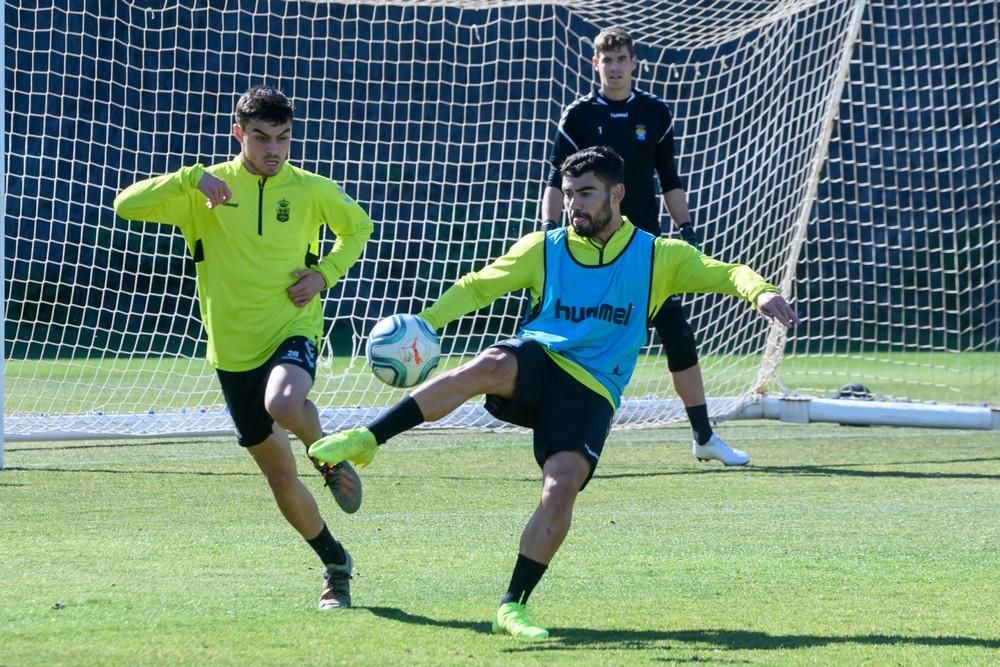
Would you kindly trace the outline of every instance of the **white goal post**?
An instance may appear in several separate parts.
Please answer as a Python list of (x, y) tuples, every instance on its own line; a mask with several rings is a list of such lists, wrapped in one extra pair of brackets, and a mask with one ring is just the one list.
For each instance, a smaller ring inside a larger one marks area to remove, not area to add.
[[(235, 149), (228, 132), (234, 99), (253, 83), (274, 82), (296, 103), (292, 162), (338, 180), (371, 214), (377, 229), (361, 260), (325, 298), (328, 331), (314, 395), (327, 429), (354, 426), (403, 394), (378, 382), (363, 366), (364, 334), (386, 314), (419, 311), (462, 274), (482, 265), (538, 224), (546, 160), (560, 110), (593, 87), (592, 40), (602, 26), (621, 25), (638, 42), (637, 86), (664, 98), (674, 110), (678, 166), (708, 254), (748, 264), (783, 288), (805, 320), (787, 339), (732, 297), (686, 296), (713, 418), (770, 418), (1000, 429), (1000, 328), (998, 282), (1000, 16), (993, 0), (776, 0), (772, 2), (611, 0), (205, 3), (188, 0), (52, 3), (6, 0), (4, 219), (4, 440), (231, 434), (213, 370), (206, 365), (191, 263), (179, 234), (170, 227), (117, 220), (110, 205), (117, 192), (134, 181), (194, 163), (226, 160)], [(654, 334), (616, 420), (624, 427), (654, 427), (684, 418)], [(514, 332), (526, 299), (514, 294), (443, 331), (447, 367)], [(434, 426), (499, 427), (475, 402)], [(864, 385), (850, 397), (838, 397), (843, 385)]]

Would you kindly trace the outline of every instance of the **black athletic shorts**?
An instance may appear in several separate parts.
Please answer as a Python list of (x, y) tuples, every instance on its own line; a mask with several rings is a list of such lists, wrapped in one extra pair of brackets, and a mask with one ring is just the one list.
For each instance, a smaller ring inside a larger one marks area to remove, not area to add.
[(516, 355), (518, 366), (514, 397), (508, 400), (495, 395), (486, 395), (486, 409), (497, 418), (513, 424), (533, 429), (534, 456), (539, 466), (543, 467), (546, 460), (558, 451), (579, 451), (591, 464), (590, 473), (581, 488), (585, 487), (595, 469), (608, 435), (614, 414), (614, 409), (607, 399), (584, 385), (560, 368), (549, 356), (541, 344), (531, 339), (512, 338), (493, 345), (510, 350)]
[(312, 340), (303, 336), (294, 336), (285, 340), (266, 363), (249, 371), (233, 372), (216, 369), (226, 403), (237, 432), (239, 445), (248, 447), (260, 444), (272, 434), (273, 419), (265, 407), (265, 393), (270, 373), (275, 366), (282, 364), (297, 366), (306, 370), (314, 380), (316, 371), (317, 347)]

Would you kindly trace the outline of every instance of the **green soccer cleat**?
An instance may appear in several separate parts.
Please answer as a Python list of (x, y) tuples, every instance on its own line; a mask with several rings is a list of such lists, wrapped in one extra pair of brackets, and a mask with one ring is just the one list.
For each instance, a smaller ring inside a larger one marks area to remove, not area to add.
[(545, 639), (549, 637), (549, 631), (535, 623), (529, 616), (525, 605), (513, 602), (508, 602), (500, 606), (492, 625), (492, 630), (494, 634), (506, 633), (516, 637), (535, 640)]
[(363, 467), (371, 463), (377, 452), (377, 445), (374, 435), (366, 428), (358, 428), (331, 434), (316, 441), (308, 449), (309, 456), (320, 463), (335, 465), (343, 461), (348, 460)]

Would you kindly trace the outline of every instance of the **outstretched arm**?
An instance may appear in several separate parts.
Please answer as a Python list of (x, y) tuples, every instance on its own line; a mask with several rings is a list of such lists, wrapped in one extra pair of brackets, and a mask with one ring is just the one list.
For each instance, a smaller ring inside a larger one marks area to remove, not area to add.
[(721, 262), (705, 255), (686, 243), (677, 240), (660, 238), (655, 241), (653, 281), (651, 302), (656, 308), (674, 293), (718, 293), (738, 296), (746, 300), (760, 310), (763, 315), (785, 326), (791, 326), (798, 322), (797, 316), (781, 295), (778, 289), (746, 265)]
[(511, 246), (505, 254), (479, 271), (468, 273), (451, 286), (434, 304), (417, 314), (436, 330), (450, 322), (491, 303), (502, 295), (521, 289), (528, 288), (536, 295), (540, 293), (544, 276), (543, 253), (544, 235), (533, 231)]

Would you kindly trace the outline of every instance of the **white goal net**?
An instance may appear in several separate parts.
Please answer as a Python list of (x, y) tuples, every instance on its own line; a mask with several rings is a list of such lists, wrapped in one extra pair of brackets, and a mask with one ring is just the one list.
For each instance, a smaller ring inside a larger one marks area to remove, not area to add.
[[(602, 26), (621, 25), (638, 42), (637, 86), (664, 98), (674, 110), (678, 166), (709, 255), (747, 264), (783, 287), (806, 321), (784, 341), (744, 305), (729, 297), (686, 296), (714, 418), (734, 417), (766, 393), (832, 398), (844, 384), (863, 384), (875, 399), (979, 405), (1000, 403), (997, 249), (1000, 202), (1000, 43), (997, 4), (991, 0), (735, 2), (731, 0), (522, 2), (198, 2), (188, 0), (69, 3), (6, 1), (5, 437), (9, 439), (223, 433), (232, 431), (213, 372), (203, 359), (205, 343), (195, 300), (194, 269), (179, 233), (166, 226), (117, 220), (110, 206), (117, 192), (138, 179), (232, 156), (231, 113), (238, 93), (260, 82), (277, 84), (296, 104), (292, 162), (340, 182), (373, 217), (377, 229), (361, 260), (325, 298), (328, 331), (314, 395), (328, 429), (356, 425), (403, 394), (377, 382), (363, 365), (364, 334), (384, 315), (420, 310), (460, 276), (493, 258), (536, 225), (550, 145), (561, 109), (593, 87), (592, 40)], [(683, 419), (658, 342), (652, 338), (617, 419), (635, 427)], [(444, 330), (448, 366), (515, 332), (525, 295), (512, 295)], [(471, 403), (446, 425), (492, 427), (492, 419)]]

